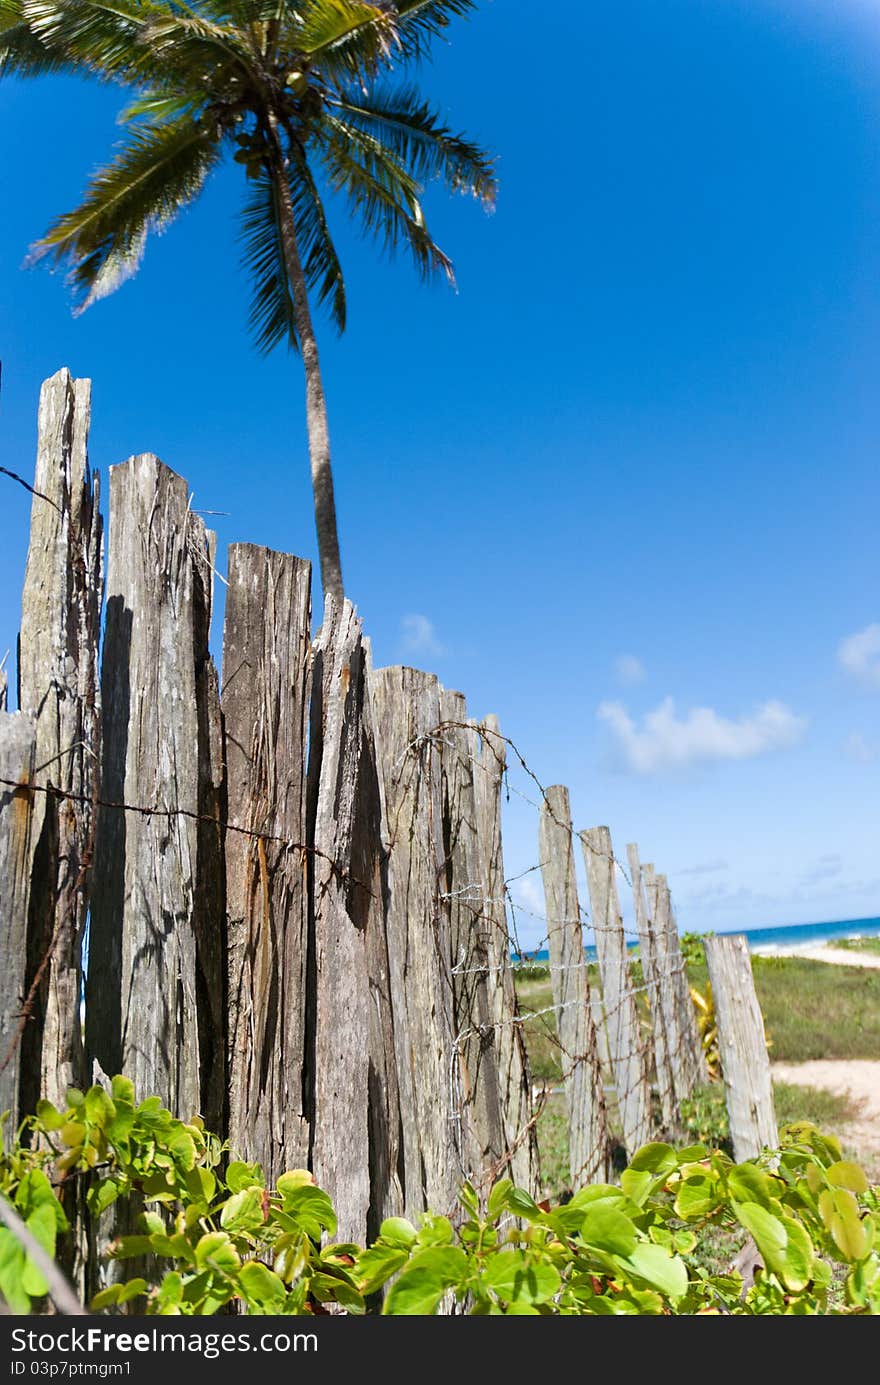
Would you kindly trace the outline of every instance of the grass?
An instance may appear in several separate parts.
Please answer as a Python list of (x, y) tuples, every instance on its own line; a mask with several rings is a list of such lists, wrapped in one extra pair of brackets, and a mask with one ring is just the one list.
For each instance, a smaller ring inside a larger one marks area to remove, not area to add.
[(844, 939), (837, 940), (831, 944), (836, 948), (850, 951), (863, 952), (874, 954), (880, 954), (880, 937), (862, 937), (864, 938)]
[[(843, 1059), (854, 1058), (880, 1059), (880, 970), (817, 963), (801, 957), (753, 957), (756, 986), (770, 1043), (771, 1060), (798, 1061), (817, 1058)], [(780, 1082), (774, 1084), (774, 1101), (779, 1125), (802, 1119), (829, 1131), (836, 1131), (856, 1114), (854, 1102), (823, 1090)], [(537, 1126), (544, 1195), (557, 1199), (569, 1190), (567, 1123), (564, 1096), (559, 1090), (549, 1093)], [(560, 1088), (562, 1071), (553, 1013), (539, 1015), (522, 1025), (534, 1081)], [(724, 1147), (728, 1135), (722, 1085), (712, 1084), (697, 1091), (686, 1113), (688, 1138)], [(532, 964), (517, 975), (517, 992), (522, 1013), (543, 1011), (553, 1004), (549, 969)], [(688, 967), (691, 982), (702, 991), (708, 979), (705, 964), (697, 962)], [(591, 987), (599, 987), (598, 967), (587, 969)], [(873, 939), (867, 941), (880, 950), (880, 939)]]
[[(812, 1059), (880, 1059), (880, 969), (828, 964), (797, 957), (754, 956), (753, 972), (770, 1048), (771, 1061), (804, 1061)], [(704, 964), (688, 968), (694, 984), (703, 991), (708, 975)]]

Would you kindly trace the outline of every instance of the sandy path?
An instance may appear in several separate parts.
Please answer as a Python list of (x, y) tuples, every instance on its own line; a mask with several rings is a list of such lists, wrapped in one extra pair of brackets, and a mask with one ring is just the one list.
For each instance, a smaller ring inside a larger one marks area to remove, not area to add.
[(796, 1063), (772, 1062), (771, 1069), (773, 1078), (799, 1085), (825, 1089), (840, 1095), (849, 1094), (859, 1108), (859, 1115), (836, 1132), (844, 1144), (852, 1147), (866, 1163), (875, 1167), (880, 1159), (880, 1060), (813, 1060)]
[(756, 955), (779, 956), (793, 956), (832, 964), (874, 968), (880, 968), (880, 954), (839, 949), (831, 946), (811, 946), (780, 948), (769, 945), (765, 947), (756, 947), (751, 950)]

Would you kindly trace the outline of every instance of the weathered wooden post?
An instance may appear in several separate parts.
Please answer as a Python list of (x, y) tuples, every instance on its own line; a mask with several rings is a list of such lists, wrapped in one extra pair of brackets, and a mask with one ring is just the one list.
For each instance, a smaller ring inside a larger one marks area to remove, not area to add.
[(611, 1173), (610, 1150), (603, 1083), (594, 1023), (577, 891), (568, 789), (560, 784), (546, 789), (540, 815), (539, 846), (545, 901), (551, 979), (563, 1065), (564, 1084), (568, 1114), (570, 1178), (575, 1188), (584, 1183), (607, 1181)]
[(455, 1033), (460, 1036), (458, 1077), (462, 1103), (472, 1122), (478, 1164), (472, 1173), (481, 1181), (504, 1163), (505, 1139), (500, 1101), (496, 1033), (489, 992), (490, 960), (494, 953), (491, 931), (494, 921), (485, 908), (485, 871), (476, 800), (475, 774), (479, 774), (480, 741), (474, 725), (468, 725), (465, 697), (459, 693), (441, 688), (440, 696), (443, 857), (441, 878), (442, 896), (449, 918), (450, 967), (453, 989), (453, 1021)]
[(366, 1243), (370, 1205), (369, 1034), (370, 991), (368, 929), (384, 920), (371, 910), (372, 881), (360, 880), (360, 785), (366, 721), (370, 712), (366, 689), (366, 659), (361, 624), (348, 600), (340, 604), (330, 595), (325, 599), (324, 620), (313, 646), (312, 708), (310, 726), (309, 840), (312, 851), (312, 924), (314, 943), (314, 1026), (312, 1168), (318, 1183), (332, 1194), (338, 1217), (337, 1240)]
[(102, 591), (102, 529), (97, 478), (91, 475), (87, 453), (91, 381), (74, 379), (63, 369), (43, 384), (40, 397), (37, 453), (29, 546), (23, 587), (19, 655), (19, 700), (21, 709), (34, 717), (36, 728), (35, 765), (39, 784), (57, 789), (60, 796), (37, 794), (34, 804), (35, 871), (30, 898), (27, 989), (40, 971), (41, 979), (22, 1041), (22, 1100), (31, 1111), (41, 1096), (64, 1105), (68, 1086), (81, 1085), (86, 1076), (81, 1031), (81, 952), (88, 906), (86, 879), (95, 823), (90, 799), (98, 770), (100, 701), (97, 669)]
[(537, 1194), (540, 1177), (538, 1147), (532, 1111), (530, 1070), (514, 982), (507, 918), (501, 818), (501, 796), (507, 749), (495, 715), (490, 715), (477, 724), (480, 740), (479, 765), (475, 780), (477, 835), (480, 845), (484, 885), (483, 914), (488, 924), (487, 939), (489, 966), (487, 977), (491, 1016), (495, 1027), (495, 1049), (499, 1098), (504, 1134), (505, 1164), (497, 1173), (506, 1174), (520, 1187)]
[(187, 483), (148, 453), (111, 468), (107, 609), (102, 665), (103, 720), (101, 799), (94, 864), (86, 1013), (86, 1049), (106, 1073), (126, 1072), (140, 1097), (155, 1094), (183, 1119), (199, 1111), (213, 1124), (222, 1118), (208, 1103), (209, 1094), (222, 1092), (223, 1037), (210, 1032), (216, 997), (224, 989), (216, 965), (222, 920), (214, 915), (215, 892), (200, 856), (199, 817), (212, 803), (219, 766), (209, 766), (213, 752), (205, 737), (220, 715), (217, 708), (199, 704), (215, 681), (205, 675), (211, 594), (210, 544), (202, 521), (189, 511)]
[(650, 1094), (640, 1027), (614, 873), (615, 867), (610, 831), (607, 827), (597, 827), (581, 833), (591, 904), (591, 911), (601, 978), (610, 1051), (625, 1149), (630, 1156), (650, 1140), (652, 1131)]
[(651, 919), (659, 999), (659, 1007), (674, 1095), (675, 1119), (677, 1126), (681, 1103), (689, 1098), (693, 1090), (691, 1066), (688, 1059), (688, 1046), (683, 1033), (677, 994), (676, 978), (681, 959), (677, 957), (669, 919), (669, 895), (663, 887), (663, 877), (657, 875), (651, 863), (643, 866), (649, 915)]
[(668, 953), (675, 990), (675, 1001), (683, 1043), (683, 1054), (689, 1090), (708, 1080), (708, 1073), (696, 1017), (696, 1011), (691, 995), (686, 966), (681, 949), (680, 938), (671, 902), (671, 895), (667, 879), (664, 875), (658, 875), (657, 880), (659, 893), (663, 898), (663, 912), (666, 922), (668, 941)]
[(249, 544), (230, 545), (223, 648), (222, 691), (227, 771), (226, 898), (228, 941), (229, 1057), (229, 1138), (237, 1158), (260, 1162), (270, 1183), (288, 1169), (308, 1166), (309, 1134), (306, 1087), (307, 895), (306, 755), (311, 649), (310, 564), (302, 559)]
[(426, 1208), (447, 1213), (455, 1209), (460, 1181), (474, 1170), (474, 1149), (468, 1111), (463, 1107), (458, 1089), (459, 1047), (454, 1027), (452, 981), (450, 975), (448, 917), (439, 896), (439, 874), (443, 858), (440, 770), (436, 734), (440, 719), (439, 683), (434, 676), (408, 668), (396, 666), (375, 670), (372, 680), (372, 700), (387, 819), (388, 844), (387, 883), (387, 936), (399, 1088), (406, 1215), (413, 1218)]
[(719, 1047), (734, 1156), (738, 1162), (753, 1158), (765, 1148), (774, 1149), (778, 1146), (778, 1134), (773, 1102), (771, 1072), (760, 1005), (757, 998), (747, 939), (740, 935), (719, 935), (705, 938), (705, 951), (717, 1020)]
[(672, 1134), (677, 1124), (674, 1086), (661, 1001), (661, 991), (656, 944), (652, 919), (647, 910), (640, 859), (637, 844), (627, 845), (627, 857), (630, 869), (635, 918), (644, 978), (650, 1010), (653, 1041), (654, 1064), (661, 1115), (667, 1133)]
[(21, 1008), (25, 993), (28, 911), (34, 851), (35, 794), (30, 786), (33, 780), (36, 732), (34, 721), (29, 715), (2, 711), (0, 715), (0, 958), (0, 1112), (10, 1111), (9, 1123), (2, 1132), (5, 1146), (13, 1139), (22, 1110), (19, 1099)]

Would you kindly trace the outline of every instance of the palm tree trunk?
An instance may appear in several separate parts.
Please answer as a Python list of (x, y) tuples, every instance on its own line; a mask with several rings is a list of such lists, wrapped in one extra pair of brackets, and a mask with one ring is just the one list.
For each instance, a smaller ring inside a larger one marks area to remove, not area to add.
[(323, 595), (332, 594), (340, 601), (344, 597), (331, 463), (326, 402), (320, 368), (318, 349), (309, 304), (307, 286), (298, 247), (293, 209), (276, 119), (270, 115), (269, 120), (274, 180), (277, 189), (283, 250), (292, 297), (295, 325), (304, 367), (306, 390), (306, 418)]

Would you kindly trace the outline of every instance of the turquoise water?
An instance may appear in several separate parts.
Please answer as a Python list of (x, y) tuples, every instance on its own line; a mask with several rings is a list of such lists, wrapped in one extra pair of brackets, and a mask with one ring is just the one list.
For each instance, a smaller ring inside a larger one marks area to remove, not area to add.
[[(726, 930), (746, 936), (751, 951), (758, 947), (791, 948), (808, 944), (817, 945), (857, 936), (880, 936), (880, 918), (867, 918), (816, 923), (783, 925), (747, 930)], [(530, 960), (543, 961), (548, 960), (549, 954), (545, 948), (534, 952), (523, 953)], [(588, 944), (585, 949), (588, 958), (596, 957), (596, 948)], [(628, 945), (631, 949), (638, 944), (633, 940), (628, 940)]]

